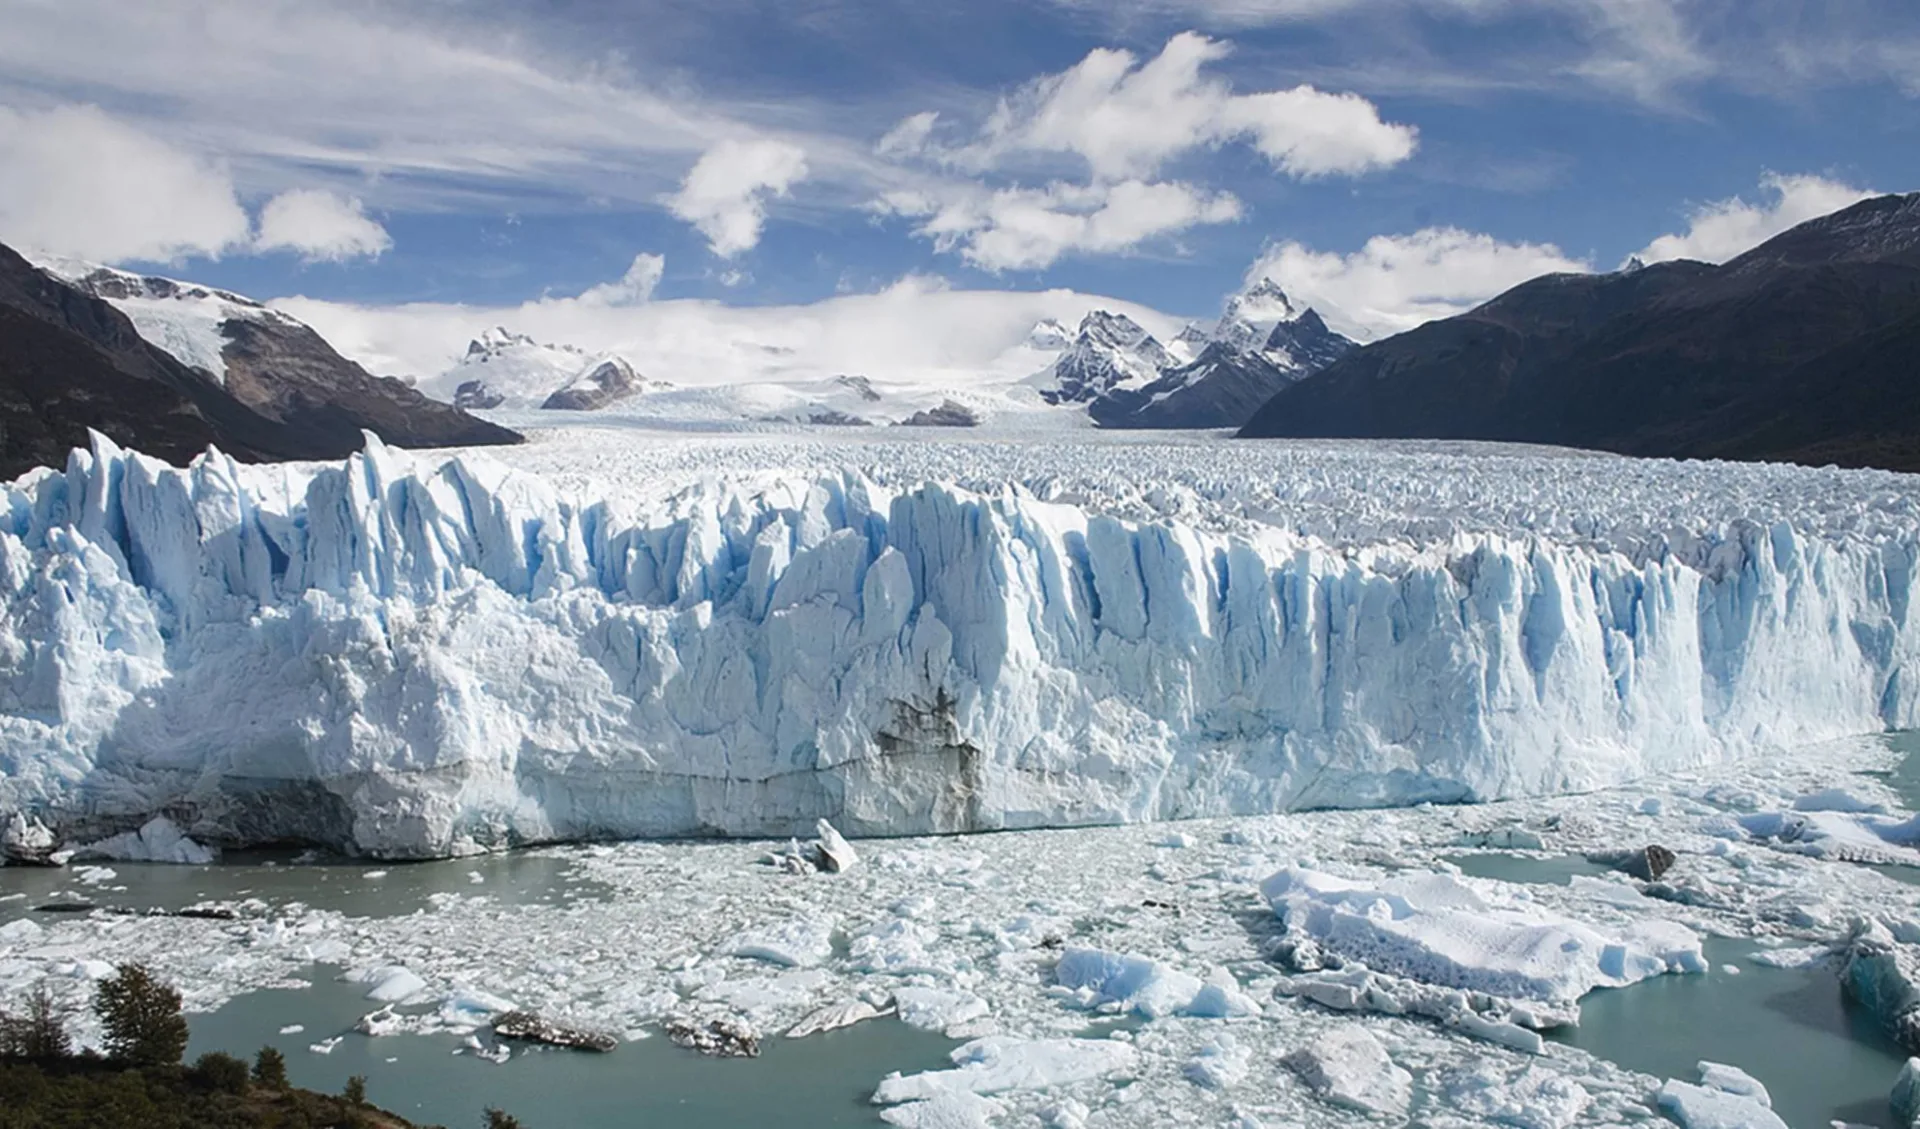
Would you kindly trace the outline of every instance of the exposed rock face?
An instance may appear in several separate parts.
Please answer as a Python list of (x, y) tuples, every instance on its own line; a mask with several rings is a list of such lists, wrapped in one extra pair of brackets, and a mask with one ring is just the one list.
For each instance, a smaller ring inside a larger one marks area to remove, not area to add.
[(545, 410), (596, 411), (638, 394), (643, 389), (644, 381), (629, 363), (618, 357), (608, 357), (588, 369), (565, 386), (553, 392), (540, 406)]
[(1556, 444), (1647, 456), (1781, 460), (1920, 471), (1920, 383), (1912, 379), (1913, 357), (1920, 353), (1920, 194), (1876, 198), (1802, 225), (1719, 267), (1681, 260), (1601, 275), (1553, 275), (1526, 282), (1470, 312), (1365, 347), (1275, 396), (1241, 432), (1244, 437), (1481, 439)]
[(901, 421), (900, 426), (925, 427), (974, 427), (979, 425), (981, 420), (978, 414), (970, 408), (948, 398), (934, 408), (920, 411)]
[(1116, 389), (1094, 400), (1088, 407), (1089, 413), (1103, 428), (1221, 428), (1237, 426), (1294, 378), (1258, 353), (1234, 351), (1222, 344), (1210, 344), (1194, 363), (1170, 371), (1157, 380), (1139, 388)]
[(471, 380), (461, 383), (456, 389), (453, 403), (458, 408), (465, 410), (486, 410), (498, 407), (504, 403), (505, 397), (482, 380)]
[(841, 375), (835, 378), (835, 383), (851, 389), (856, 392), (863, 401), (870, 402), (879, 402), (882, 398), (881, 394), (873, 388), (870, 377), (856, 375)]

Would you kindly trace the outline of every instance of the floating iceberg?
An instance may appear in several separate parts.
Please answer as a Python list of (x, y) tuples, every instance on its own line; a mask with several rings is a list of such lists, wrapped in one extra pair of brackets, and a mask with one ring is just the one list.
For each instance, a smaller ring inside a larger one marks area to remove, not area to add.
[[(0, 808), (88, 838), (137, 828), (163, 810), (202, 843), (302, 840), (382, 856), (439, 856), (534, 841), (675, 834), (807, 834), (822, 817), (853, 836), (1096, 824), (1307, 808), (1486, 799), (1590, 788), (1764, 748), (1920, 723), (1908, 598), (1920, 557), (1911, 524), (1874, 516), (1899, 498), (1871, 476), (1821, 478), (1823, 525), (1769, 524), (1711, 510), (1694, 525), (1599, 545), (1592, 524), (1382, 516), (1377, 507), (1439, 472), (1416, 459), (1288, 458), (1239, 446), (1240, 478), (1278, 475), (1266, 502), (1235, 511), (1194, 491), (1103, 496), (1037, 473), (995, 486), (981, 474), (1003, 454), (929, 443), (917, 457), (949, 478), (878, 480), (828, 456), (814, 471), (742, 472), (596, 498), (477, 456), (409, 456), (378, 445), (339, 464), (247, 467), (214, 452), (179, 470), (98, 440), (59, 471), (36, 471), (9, 486), (0, 513)], [(1584, 474), (1631, 504), (1684, 483), (1695, 499), (1772, 472), (1592, 460)], [(1435, 513), (1517, 512), (1534, 463), (1460, 460)], [(1372, 494), (1338, 538), (1300, 531), (1309, 517), (1364, 479)], [(1156, 475), (1177, 467), (1116, 446), (1072, 451), (1071, 458)]]
[(1437, 986), (1553, 1005), (1569, 1005), (1594, 988), (1623, 986), (1669, 972), (1706, 972), (1699, 936), (1682, 925), (1654, 920), (1638, 922), (1609, 933), (1523, 903), (1498, 907), (1451, 874), (1413, 872), (1373, 881), (1350, 880), (1295, 866), (1273, 875), (1261, 889), (1292, 937), (1308, 939), (1324, 951), (1375, 970)]

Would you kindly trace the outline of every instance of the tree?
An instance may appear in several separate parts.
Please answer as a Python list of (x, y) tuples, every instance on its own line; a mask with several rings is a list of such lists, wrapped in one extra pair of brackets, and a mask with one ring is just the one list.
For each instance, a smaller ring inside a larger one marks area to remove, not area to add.
[(516, 1118), (497, 1108), (488, 1107), (485, 1112), (485, 1121), (486, 1129), (524, 1129), (521, 1122)]
[(252, 1077), (255, 1084), (275, 1089), (284, 1090), (289, 1086), (284, 1055), (278, 1049), (271, 1046), (263, 1046), (256, 1055)]
[(142, 1066), (175, 1065), (182, 1060), (188, 1041), (188, 1026), (182, 1014), (180, 992), (156, 980), (145, 966), (132, 963), (119, 965), (116, 976), (101, 983), (95, 991), (94, 1010), (106, 1028), (105, 1045), (109, 1056)]
[(243, 1060), (223, 1052), (213, 1052), (203, 1055), (195, 1062), (194, 1071), (204, 1086), (216, 1092), (236, 1094), (243, 1094), (247, 1090), (249, 1077), (248, 1066)]
[(28, 1011), (21, 1017), (0, 1012), (0, 1056), (37, 1059), (67, 1058), (72, 1052), (71, 1040), (64, 1028), (63, 1015), (45, 984), (41, 982), (28, 998)]
[(366, 1077), (358, 1075), (349, 1077), (343, 1090), (343, 1096), (346, 1101), (357, 1107), (367, 1105), (366, 1084)]

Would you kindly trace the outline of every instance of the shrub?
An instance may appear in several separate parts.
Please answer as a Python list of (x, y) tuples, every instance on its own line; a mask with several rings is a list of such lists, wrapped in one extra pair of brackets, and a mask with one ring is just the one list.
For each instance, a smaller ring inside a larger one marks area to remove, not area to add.
[(257, 1053), (252, 1072), (252, 1081), (256, 1084), (270, 1088), (284, 1090), (289, 1086), (284, 1055), (278, 1049), (271, 1046), (263, 1046)]
[(247, 1064), (237, 1057), (221, 1052), (212, 1052), (201, 1056), (195, 1063), (193, 1069), (201, 1085), (212, 1091), (233, 1094), (244, 1094), (248, 1088), (249, 1072)]
[(188, 1026), (181, 1012), (180, 992), (156, 980), (144, 965), (121, 964), (115, 977), (102, 982), (97, 988), (93, 1007), (106, 1029), (105, 1045), (110, 1057), (141, 1065), (178, 1065), (184, 1055), (188, 1040)]

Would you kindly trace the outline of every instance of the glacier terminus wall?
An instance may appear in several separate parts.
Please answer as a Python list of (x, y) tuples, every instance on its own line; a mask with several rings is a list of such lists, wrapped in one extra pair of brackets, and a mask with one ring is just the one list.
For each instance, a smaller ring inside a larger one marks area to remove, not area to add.
[(931, 480), (883, 482), (855, 470), (730, 474), (599, 500), (484, 456), (407, 454), (369, 446), (338, 465), (248, 467), (213, 452), (179, 470), (103, 440), (9, 486), (0, 520), (0, 822), (20, 812), (74, 837), (114, 833), (163, 812), (195, 837), (221, 844), (303, 841), (376, 856), (427, 857), (560, 838), (803, 833), (824, 816), (851, 835), (945, 832), (1494, 798), (1583, 789), (1783, 746), (1916, 724), (1912, 594), (1920, 526), (1808, 528), (1785, 520), (1720, 520), (1627, 547), (1519, 526), (1339, 540), (1277, 520), (1220, 526), (1170, 515), (1122, 515), (1082, 495)]

